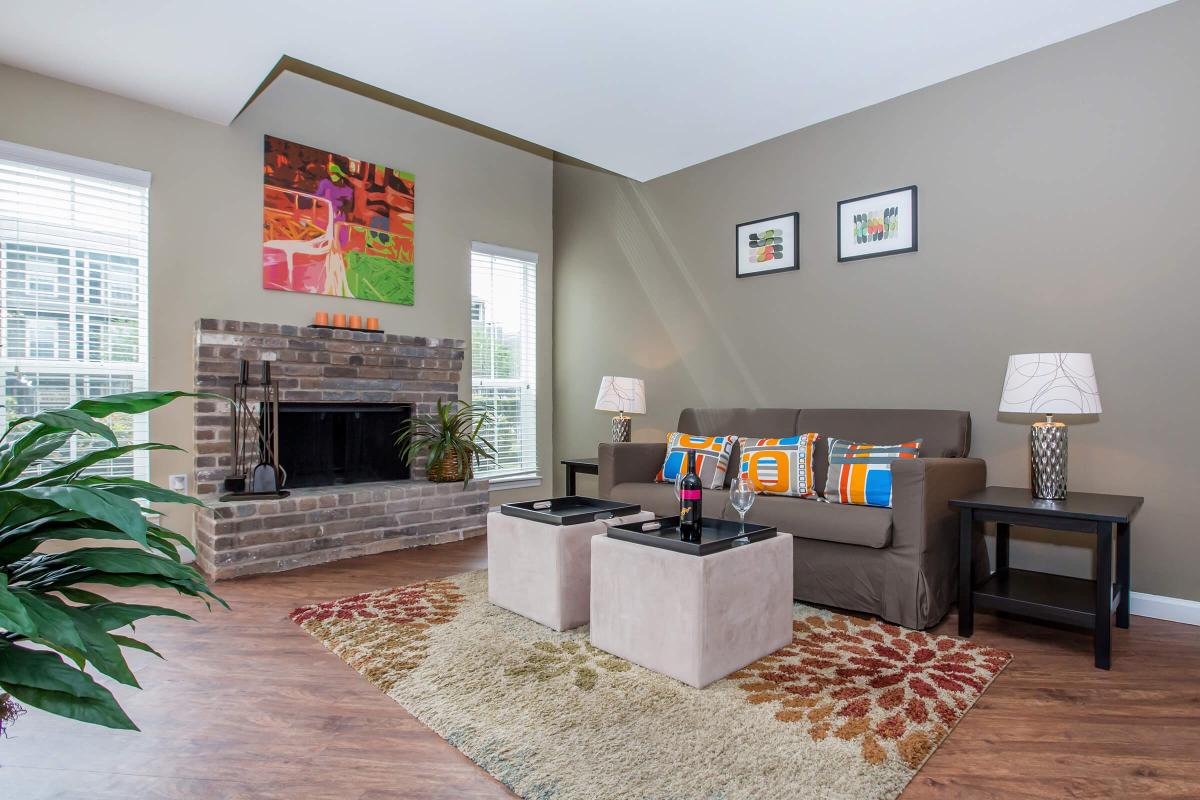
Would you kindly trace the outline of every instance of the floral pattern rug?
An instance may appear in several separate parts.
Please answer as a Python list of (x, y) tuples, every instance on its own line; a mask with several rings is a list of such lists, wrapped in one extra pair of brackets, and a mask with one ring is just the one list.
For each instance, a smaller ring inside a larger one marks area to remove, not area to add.
[(597, 800), (622, 796), (663, 800), (767, 800), (800, 798), (894, 799), (1010, 660), (1010, 654), (966, 640), (903, 629), (889, 624), (794, 604), (793, 643), (700, 691), (611, 655), (590, 645), (586, 626), (560, 634), (487, 602), (486, 570), (299, 608), (290, 615), (295, 622), (423, 722), (522, 797), (540, 800)]

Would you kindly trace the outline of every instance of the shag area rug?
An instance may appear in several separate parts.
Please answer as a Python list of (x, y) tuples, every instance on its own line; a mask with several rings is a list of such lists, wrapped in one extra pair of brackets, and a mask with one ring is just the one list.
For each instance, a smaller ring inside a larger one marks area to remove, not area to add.
[(663, 800), (773, 800), (777, 798), (894, 798), (1010, 660), (1009, 653), (951, 637), (937, 636), (795, 604), (793, 644), (700, 691), (591, 647), (586, 626), (560, 634), (487, 602), (486, 570), (413, 585), (358, 595), (294, 610), (292, 619), (401, 705), (520, 796), (540, 800), (604, 800), (636, 797)]

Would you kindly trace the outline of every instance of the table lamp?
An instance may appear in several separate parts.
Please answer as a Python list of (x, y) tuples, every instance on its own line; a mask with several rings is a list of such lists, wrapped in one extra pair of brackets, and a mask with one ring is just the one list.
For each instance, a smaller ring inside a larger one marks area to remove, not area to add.
[(1054, 414), (1099, 414), (1102, 408), (1091, 353), (1036, 353), (1010, 356), (999, 408), (999, 412), (1045, 414), (1045, 420), (1033, 423), (1031, 427), (1031, 490), (1036, 499), (1065, 500), (1067, 492), (1067, 425), (1054, 419)]
[(635, 378), (603, 376), (595, 406), (596, 410), (619, 412), (612, 420), (612, 439), (614, 443), (629, 442), (631, 438), (631, 420), (627, 413), (644, 414), (646, 410), (644, 380)]

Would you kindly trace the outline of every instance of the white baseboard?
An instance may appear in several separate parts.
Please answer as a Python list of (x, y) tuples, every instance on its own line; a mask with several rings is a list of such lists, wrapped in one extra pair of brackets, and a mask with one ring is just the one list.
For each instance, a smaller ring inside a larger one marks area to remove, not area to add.
[(1194, 625), (1200, 625), (1200, 602), (1185, 599), (1134, 592), (1130, 592), (1130, 613), (1134, 615)]

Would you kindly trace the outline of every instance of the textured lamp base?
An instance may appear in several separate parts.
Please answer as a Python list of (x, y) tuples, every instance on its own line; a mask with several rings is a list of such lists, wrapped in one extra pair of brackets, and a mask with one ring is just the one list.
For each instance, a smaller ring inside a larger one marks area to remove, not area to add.
[(612, 441), (615, 443), (625, 443), (631, 441), (631, 417), (622, 415), (612, 418)]
[(1060, 422), (1047, 422), (1034, 423), (1031, 427), (1031, 485), (1033, 496), (1038, 499), (1059, 500), (1065, 499), (1067, 494), (1067, 426)]

